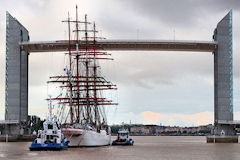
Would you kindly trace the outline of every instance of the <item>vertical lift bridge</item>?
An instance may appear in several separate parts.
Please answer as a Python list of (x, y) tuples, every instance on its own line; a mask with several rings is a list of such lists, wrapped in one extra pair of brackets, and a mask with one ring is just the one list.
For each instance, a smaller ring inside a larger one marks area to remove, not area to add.
[[(214, 30), (213, 41), (166, 41), (136, 40), (138, 41), (130, 40), (101, 40), (97, 41), (97, 44), (106, 50), (117, 51), (141, 51), (145, 50), (152, 51), (183, 51), (212, 52), (214, 57), (214, 125), (213, 136), (208, 138), (208, 142), (238, 142), (234, 127), (237, 122), (233, 120), (233, 62), (232, 39), (232, 11), (230, 11), (217, 25), (216, 29)], [(26, 28), (7, 12), (6, 27), (6, 73), (5, 108), (5, 123), (9, 124), (8, 131), (7, 129), (8, 134), (18, 134), (17, 128), (25, 128), (21, 126), (27, 123), (28, 111), (28, 58), (30, 53), (35, 52), (52, 52), (67, 51), (66, 42), (58, 41), (36, 42), (29, 42), (29, 34)]]

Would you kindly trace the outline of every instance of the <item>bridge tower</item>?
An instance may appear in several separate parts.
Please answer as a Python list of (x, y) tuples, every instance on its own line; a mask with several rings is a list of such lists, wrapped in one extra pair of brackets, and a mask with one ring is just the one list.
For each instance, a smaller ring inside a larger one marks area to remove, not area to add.
[(217, 50), (213, 53), (214, 55), (214, 127), (213, 132), (214, 138), (211, 136), (208, 138), (209, 142), (214, 141), (223, 141), (238, 142), (238, 139), (236, 135), (233, 119), (233, 64), (232, 31), (232, 9), (217, 25), (216, 29), (214, 30), (214, 34), (213, 38), (218, 44)]
[(26, 134), (28, 129), (27, 130), (28, 110), (28, 53), (20, 48), (19, 43), (25, 41), (29, 41), (29, 35), (27, 29), (17, 20), (13, 17), (6, 11), (6, 59), (5, 82), (5, 130), (1, 133), (6, 134), (13, 135)]

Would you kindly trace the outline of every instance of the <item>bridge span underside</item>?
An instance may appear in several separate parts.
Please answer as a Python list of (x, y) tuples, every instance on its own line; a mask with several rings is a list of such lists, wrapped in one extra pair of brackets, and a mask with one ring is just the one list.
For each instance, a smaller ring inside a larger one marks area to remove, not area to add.
[[(103, 48), (104, 50), (113, 51), (145, 51), (143, 50), (152, 51), (182, 51), (203, 52), (214, 52), (217, 48), (217, 42), (215, 41), (180, 41), (176, 40), (172, 41), (154, 40), (101, 40), (96, 42), (96, 44), (99, 48)], [(52, 41), (50, 42), (21, 42), (20, 45), (22, 49), (30, 53), (31, 52), (56, 52), (67, 51), (68, 49), (68, 42), (64, 41)], [(71, 48), (75, 50), (75, 43), (77, 42), (71, 42)]]

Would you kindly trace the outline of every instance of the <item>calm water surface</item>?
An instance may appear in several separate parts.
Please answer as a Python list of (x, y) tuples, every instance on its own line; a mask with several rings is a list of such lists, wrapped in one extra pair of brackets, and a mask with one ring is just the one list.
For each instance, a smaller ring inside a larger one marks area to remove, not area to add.
[(205, 137), (132, 137), (135, 141), (134, 146), (107, 146), (103, 147), (81, 148), (70, 148), (65, 151), (29, 151), (28, 148), (31, 142), (11, 142), (7, 143), (3, 142), (0, 142), (0, 160), (64, 160), (129, 160), (127, 159), (136, 160), (188, 160), (192, 159), (197, 160), (240, 160), (240, 144), (210, 144), (206, 143)]

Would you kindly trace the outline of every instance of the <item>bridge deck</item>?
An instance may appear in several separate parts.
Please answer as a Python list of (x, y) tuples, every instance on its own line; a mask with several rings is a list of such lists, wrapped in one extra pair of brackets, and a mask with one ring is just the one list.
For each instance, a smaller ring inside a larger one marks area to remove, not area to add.
[[(204, 52), (213, 52), (216, 50), (217, 46), (217, 42), (211, 41), (177, 41), (151, 40), (99, 40), (96, 44), (105, 50), (116, 51), (122, 51), (126, 50), (133, 51), (145, 51), (143, 50), (152, 51), (183, 51)], [(21, 48), (26, 51), (30, 53), (31, 52), (54, 52), (67, 51), (68, 47), (67, 48), (68, 42), (62, 41), (49, 41), (47, 42), (24, 42), (20, 43)], [(73, 47), (75, 42), (72, 42)]]

